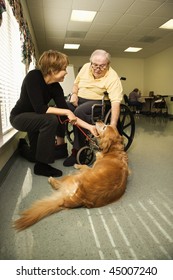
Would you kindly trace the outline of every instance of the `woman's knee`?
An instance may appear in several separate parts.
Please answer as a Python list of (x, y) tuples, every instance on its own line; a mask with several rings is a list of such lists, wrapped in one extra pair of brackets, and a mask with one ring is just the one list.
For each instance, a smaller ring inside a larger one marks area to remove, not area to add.
[(56, 127), (57, 128), (58, 123), (58, 119), (56, 115), (50, 114), (46, 114), (46, 119), (45, 117), (46, 125)]

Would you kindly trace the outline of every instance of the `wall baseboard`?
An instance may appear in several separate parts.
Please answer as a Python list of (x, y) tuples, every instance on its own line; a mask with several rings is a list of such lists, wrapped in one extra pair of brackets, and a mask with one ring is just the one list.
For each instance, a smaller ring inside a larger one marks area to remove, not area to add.
[(9, 171), (13, 165), (18, 155), (18, 151), (16, 150), (4, 166), (0, 172), (0, 188), (2, 184), (7, 176), (9, 172)]

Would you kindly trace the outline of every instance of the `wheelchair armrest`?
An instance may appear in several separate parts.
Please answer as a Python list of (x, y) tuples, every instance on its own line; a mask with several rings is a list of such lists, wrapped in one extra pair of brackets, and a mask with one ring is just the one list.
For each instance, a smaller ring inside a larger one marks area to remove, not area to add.
[(108, 96), (108, 92), (105, 91), (101, 101), (101, 104), (94, 104), (92, 107), (92, 109), (91, 120), (93, 124), (95, 123), (94, 118), (94, 111), (97, 106), (97, 108), (100, 107), (101, 109), (101, 113), (100, 117), (96, 118), (101, 120), (104, 121), (105, 115), (105, 109), (106, 105), (105, 101), (106, 101)]
[(99, 120), (104, 120), (105, 105), (103, 101), (101, 104), (94, 104), (92, 107), (92, 111), (91, 118), (92, 124), (95, 124), (94, 115), (95, 108), (101, 108), (101, 116), (97, 118), (101, 119)]

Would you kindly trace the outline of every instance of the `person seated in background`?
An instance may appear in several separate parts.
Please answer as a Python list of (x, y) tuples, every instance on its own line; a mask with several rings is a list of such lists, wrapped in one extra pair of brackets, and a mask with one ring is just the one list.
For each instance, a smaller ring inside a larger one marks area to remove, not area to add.
[(150, 91), (149, 93), (149, 97), (153, 97), (154, 99), (154, 91)]
[[(92, 111), (92, 106), (95, 104), (101, 104), (105, 92), (109, 93), (108, 94), (108, 98), (111, 103), (111, 115), (110, 126), (116, 127), (118, 120), (120, 112), (120, 104), (123, 98), (121, 81), (119, 77), (115, 71), (110, 65), (110, 54), (103, 50), (95, 50), (91, 55), (90, 62), (83, 65), (76, 77), (72, 90), (71, 98), (68, 104), (70, 110), (73, 111), (76, 116), (88, 123), (92, 123), (91, 117)], [(77, 127), (74, 127), (74, 142), (73, 146), (72, 153), (63, 163), (64, 166), (73, 166), (76, 162), (76, 156), (78, 151), (81, 147), (85, 146), (85, 142), (86, 138)]]
[[(13, 127), (17, 130), (27, 132), (29, 142), (29, 146), (25, 139), (20, 139), (18, 148), (21, 155), (22, 156), (29, 161), (35, 163), (34, 168), (34, 174), (45, 176), (55, 176), (57, 177), (62, 176), (62, 171), (49, 165), (49, 163), (53, 163), (55, 159), (69, 156), (68, 155), (67, 150), (67, 145), (64, 141), (65, 132), (65, 128), (58, 116), (62, 118), (68, 119), (70, 123), (79, 125), (90, 131), (93, 135), (97, 136), (97, 132), (95, 126), (85, 122), (76, 117), (72, 111), (70, 111), (66, 103), (63, 90), (59, 82), (62, 82), (67, 73), (66, 68), (69, 63), (66, 55), (55, 50), (44, 51), (38, 62), (38, 69), (31, 70), (25, 77), (22, 84), (20, 96), (14, 107), (11, 111), (10, 117), (10, 121)], [(52, 99), (57, 107), (48, 105)], [(57, 144), (55, 147), (55, 139)]]
[(140, 113), (142, 109), (143, 105), (144, 104), (140, 101), (141, 93), (138, 88), (135, 88), (129, 95), (129, 105), (137, 107), (136, 108), (136, 113)]

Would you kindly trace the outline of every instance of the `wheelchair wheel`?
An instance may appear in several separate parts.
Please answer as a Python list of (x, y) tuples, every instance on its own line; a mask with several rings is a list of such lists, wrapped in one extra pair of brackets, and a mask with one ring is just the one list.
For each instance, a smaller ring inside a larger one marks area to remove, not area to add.
[[(135, 132), (135, 122), (133, 114), (129, 108), (126, 105), (122, 104), (120, 106), (120, 115), (117, 126), (119, 132), (124, 138), (124, 148), (126, 152), (131, 145), (132, 144)], [(111, 109), (110, 109), (107, 114), (105, 118), (105, 124), (109, 124), (110, 122), (111, 113)]]
[(89, 146), (85, 146), (83, 147), (78, 151), (76, 159), (77, 159), (77, 163), (80, 164), (85, 165), (83, 164), (90, 165), (94, 162), (95, 158), (95, 155), (94, 150), (92, 150)]
[(68, 122), (64, 125), (66, 126), (65, 131), (66, 129), (66, 136), (69, 142), (73, 145), (74, 139), (74, 134), (73, 125), (70, 123)]

